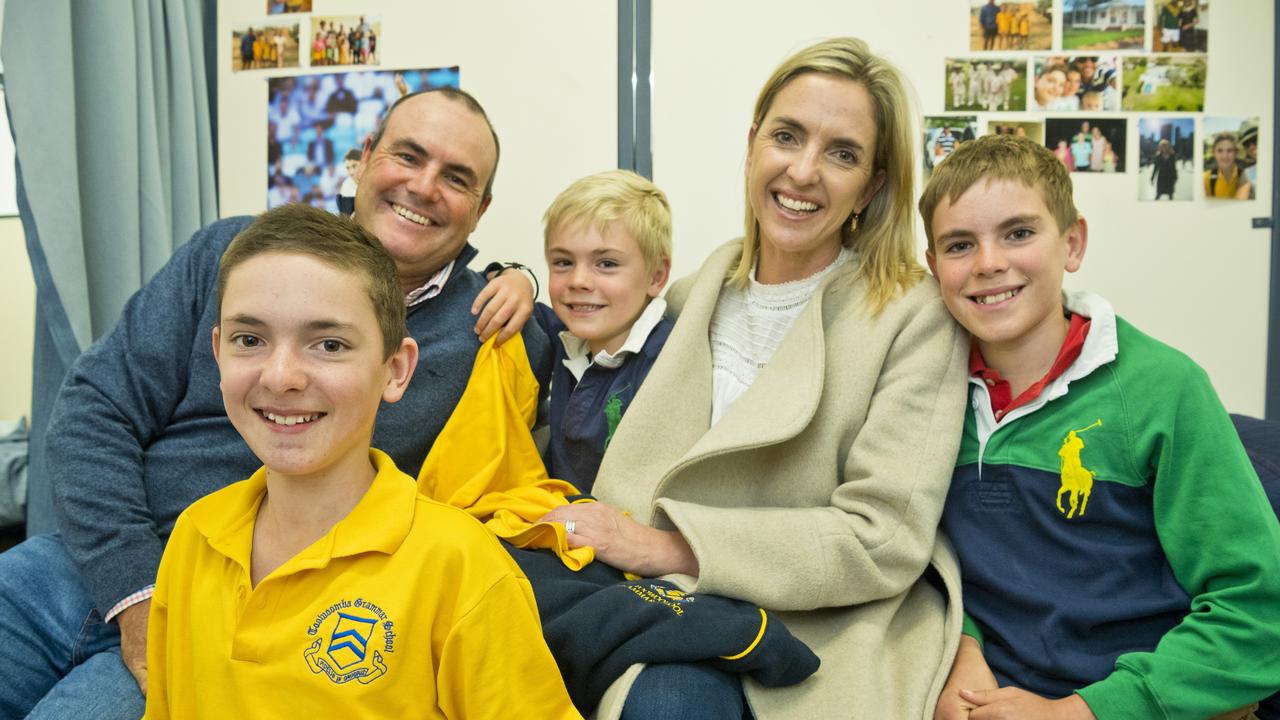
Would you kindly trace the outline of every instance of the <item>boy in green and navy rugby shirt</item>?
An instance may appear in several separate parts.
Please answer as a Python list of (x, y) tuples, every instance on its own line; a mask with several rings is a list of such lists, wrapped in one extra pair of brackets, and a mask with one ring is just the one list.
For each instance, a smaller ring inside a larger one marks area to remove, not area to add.
[(973, 334), (971, 407), (942, 524), (961, 560), (966, 618), (964, 637), (934, 718), (1246, 718), (1254, 703), (1280, 688), (1280, 527), (1230, 421), (1203, 371), (1185, 356), (1134, 329), (1095, 294), (1062, 292), (1063, 272), (1079, 269), (1087, 244), (1087, 226), (1074, 207), (1069, 174), (1051, 151), (1022, 137), (988, 136), (962, 146), (932, 176), (919, 205), (930, 241), (927, 258), (949, 310)]

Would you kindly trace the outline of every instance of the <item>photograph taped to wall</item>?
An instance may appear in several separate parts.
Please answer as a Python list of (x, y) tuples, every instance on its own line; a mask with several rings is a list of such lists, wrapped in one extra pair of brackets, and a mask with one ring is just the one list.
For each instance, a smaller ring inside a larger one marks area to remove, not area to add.
[(342, 65), (379, 65), (379, 57), (377, 44), (381, 33), (380, 19), (372, 16), (350, 15), (346, 16), (313, 16), (309, 38), (311, 67)]
[(1065, 50), (1095, 50), (1142, 49), (1146, 12), (1146, 0), (1063, 0), (1062, 37), (1061, 48)]
[(1124, 58), (1124, 83), (1122, 109), (1126, 111), (1177, 111), (1200, 112), (1204, 107), (1205, 85), (1207, 77), (1207, 61), (1205, 55), (1155, 55), (1151, 56), (1132, 56)]
[[(15, 148), (9, 122), (8, 114), (0, 111), (0, 217), (18, 215), (16, 197)], [(0, 107), (4, 106), (5, 100), (3, 75), (0, 73)]]
[(1166, 199), (1176, 201), (1191, 201), (1194, 195), (1195, 176), (1194, 155), (1195, 151), (1194, 122), (1192, 118), (1164, 118), (1153, 117), (1138, 119), (1139, 152), (1138, 200), (1146, 201)]
[(978, 133), (976, 116), (925, 116), (923, 124), (924, 153), (923, 158), (923, 176), (926, 180), (931, 174), (932, 170), (954, 151), (959, 144), (975, 139)]
[(387, 109), (403, 94), (439, 87), (460, 87), (460, 69), (455, 67), (416, 70), (351, 72), (271, 78), (269, 82), (268, 135), (268, 209), (292, 202), (305, 202), (334, 212), (349, 211), (354, 202), (355, 181), (350, 175), (366, 137), (377, 127)]
[(1153, 0), (1153, 20), (1151, 24), (1152, 52), (1207, 52), (1208, 18), (1209, 0)]
[(1219, 117), (1207, 116), (1202, 119), (1204, 168), (1203, 177), (1204, 194), (1207, 199), (1224, 199), (1251, 200), (1256, 197), (1259, 117)]
[(1021, 111), (1026, 108), (1026, 79), (1027, 61), (1015, 58), (993, 58), (971, 59), (952, 58), (945, 61), (945, 110)]
[(1074, 118), (1046, 118), (1044, 144), (1059, 157), (1071, 172), (1095, 172), (1112, 173), (1125, 171), (1126, 141), (1126, 120), (1107, 118)]
[(1037, 143), (1043, 144), (1045, 131), (1043, 122), (1017, 119), (988, 119), (986, 134), (998, 135), (1003, 134), (1027, 137)]
[(1052, 21), (1051, 16), (1052, 0), (1040, 0), (1017, 2), (1010, 0), (970, 0), (970, 51), (1047, 50), (1052, 49)]
[(1120, 65), (1118, 56), (1083, 55), (1038, 57), (1033, 61), (1034, 79), (1032, 90), (1028, 98), (1028, 109), (1055, 112), (1074, 111), (1097, 112), (1117, 112), (1121, 107)]
[(298, 68), (300, 59), (299, 43), (300, 39), (300, 24), (296, 22), (291, 24), (279, 25), (269, 25), (263, 24), (238, 26), (232, 30), (232, 39), (231, 68), (234, 73), (243, 70), (266, 69)]
[(312, 0), (267, 0), (267, 10), (268, 14), (294, 13), (304, 12), (311, 12), (312, 8)]

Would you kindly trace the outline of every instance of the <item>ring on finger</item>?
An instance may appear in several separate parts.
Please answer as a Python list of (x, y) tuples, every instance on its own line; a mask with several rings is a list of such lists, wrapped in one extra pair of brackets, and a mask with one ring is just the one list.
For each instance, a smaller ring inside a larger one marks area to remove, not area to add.
[(564, 522), (566, 534), (575, 534), (576, 524), (575, 520), (571, 519)]

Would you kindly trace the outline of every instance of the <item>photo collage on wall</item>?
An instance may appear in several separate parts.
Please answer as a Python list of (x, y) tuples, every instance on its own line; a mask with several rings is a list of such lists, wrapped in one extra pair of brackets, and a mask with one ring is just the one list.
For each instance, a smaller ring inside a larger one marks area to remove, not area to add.
[[(1123, 173), (1136, 169), (1140, 176), (1137, 195), (1140, 200), (1245, 199), (1255, 197), (1258, 120), (1250, 117), (1204, 118), (1211, 0), (1114, 0), (968, 0), (969, 56), (944, 59), (944, 112), (957, 114), (925, 117), (925, 177), (954, 148), (948, 139), (940, 149), (936, 142), (942, 127), (982, 127), (984, 132), (1026, 135), (1044, 143), (1075, 173)], [(1175, 117), (1137, 117), (1137, 168), (1126, 167), (1131, 113), (1184, 113)], [(1196, 171), (1196, 123), (1204, 139), (1200, 149), (1202, 170)], [(977, 119), (972, 112), (993, 114)]]
[(233, 72), (266, 71), (258, 74), (268, 84), (266, 208), (270, 209), (298, 201), (345, 215), (353, 212), (361, 148), (392, 105), (403, 95), (439, 87), (461, 88), (459, 66), (403, 70), (367, 69), (382, 65), (382, 17), (366, 13), (362, 3), (323, 14), (313, 14), (313, 0), (265, 0), (266, 19), (233, 23), (231, 34), (231, 68)]

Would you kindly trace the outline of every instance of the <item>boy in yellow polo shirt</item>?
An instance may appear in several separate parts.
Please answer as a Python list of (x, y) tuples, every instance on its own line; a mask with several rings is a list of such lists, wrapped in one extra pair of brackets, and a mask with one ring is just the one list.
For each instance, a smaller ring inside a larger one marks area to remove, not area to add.
[(529, 582), (492, 535), (464, 512), (421, 497), (414, 482), (370, 444), (378, 407), (400, 399), (417, 365), (418, 348), (406, 334), (403, 298), (391, 257), (355, 222), (297, 204), (265, 213), (235, 238), (222, 257), (218, 278), (219, 320), (212, 337), (227, 416), (265, 466), (250, 478), (196, 501), (179, 518), (161, 563), (149, 621), (147, 718), (239, 717), (578, 718), (544, 642)]

